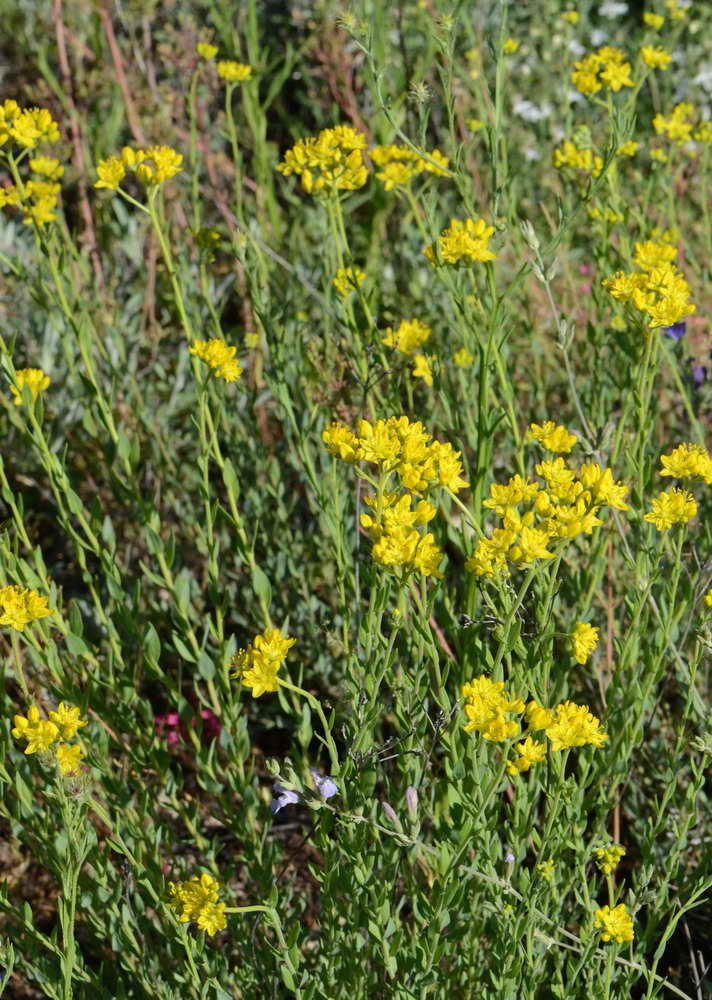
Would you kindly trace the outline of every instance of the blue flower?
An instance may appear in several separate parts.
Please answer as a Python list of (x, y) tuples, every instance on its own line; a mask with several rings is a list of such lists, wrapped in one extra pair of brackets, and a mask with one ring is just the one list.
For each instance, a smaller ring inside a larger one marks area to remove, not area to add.
[(664, 333), (675, 341), (679, 341), (684, 335), (686, 331), (686, 323), (684, 320), (662, 329)]

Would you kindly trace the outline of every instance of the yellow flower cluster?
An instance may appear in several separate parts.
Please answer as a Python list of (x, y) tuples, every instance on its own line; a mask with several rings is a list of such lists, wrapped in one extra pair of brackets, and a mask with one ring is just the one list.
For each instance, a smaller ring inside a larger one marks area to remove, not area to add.
[(242, 83), (248, 81), (252, 75), (252, 67), (232, 60), (222, 60), (217, 63), (217, 72), (220, 77), (227, 82), (232, 83)]
[(277, 692), (280, 682), (277, 675), (281, 665), (284, 661), (290, 648), (295, 644), (296, 640), (283, 635), (280, 630), (271, 628), (258, 635), (248, 647), (240, 650), (234, 656), (230, 664), (236, 669), (231, 676), (240, 679), (244, 686), (252, 689), (253, 698), (259, 697), (266, 692)]
[(368, 171), (363, 158), (363, 151), (366, 147), (366, 136), (346, 124), (323, 130), (315, 137), (310, 137), (300, 140), (286, 152), (284, 160), (275, 168), (285, 176), (296, 174), (300, 175), (302, 186), (309, 193), (331, 194), (340, 190), (356, 190), (366, 183)]
[(654, 69), (666, 69), (670, 64), (672, 57), (670, 53), (660, 46), (648, 46), (641, 47), (640, 54), (643, 60), (648, 67)]
[(0, 626), (7, 625), (18, 631), (23, 631), (25, 625), (55, 613), (53, 609), (47, 607), (47, 598), (32, 590), (10, 585), (0, 588)]
[(218, 50), (217, 46), (206, 42), (201, 42), (196, 45), (196, 53), (202, 58), (208, 61), (213, 60), (217, 54)]
[(23, 221), (25, 225), (35, 224), (40, 227), (56, 219), (55, 209), (57, 208), (61, 186), (58, 182), (64, 172), (64, 168), (59, 161), (50, 157), (40, 156), (29, 159), (29, 168), (35, 176), (27, 180), (19, 187), (12, 185), (0, 188), (0, 207), (11, 206), (21, 207), (24, 217)]
[(657, 135), (664, 135), (669, 141), (681, 146), (692, 138), (695, 110), (693, 104), (688, 102), (683, 102), (676, 105), (668, 118), (657, 112), (653, 119), (653, 125)]
[(690, 302), (691, 290), (684, 276), (672, 262), (677, 254), (676, 248), (665, 240), (636, 242), (634, 260), (637, 270), (629, 274), (619, 271), (610, 278), (603, 280), (602, 284), (617, 301), (628, 303), (647, 316), (649, 329), (671, 326), (695, 312), (696, 306)]
[(134, 172), (144, 186), (149, 187), (161, 185), (181, 171), (183, 156), (168, 146), (152, 146), (145, 149), (134, 149), (125, 145), (120, 156), (112, 156), (99, 162), (97, 166), (98, 181), (93, 186), (98, 189), (118, 190), (128, 170)]
[[(361, 515), (361, 525), (374, 543), (372, 555), (379, 564), (408, 571), (416, 570), (423, 575), (441, 576), (439, 568), (443, 556), (431, 533), (422, 534), (418, 530), (435, 517), (436, 507), (422, 499), (411, 509), (412, 496), (421, 497), (439, 488), (455, 493), (469, 485), (463, 478), (461, 456), (450, 444), (433, 441), (420, 422), (410, 422), (406, 416), (371, 422), (360, 420), (357, 435), (342, 423), (333, 423), (323, 433), (322, 438), (329, 452), (351, 465), (363, 461), (377, 465), (381, 474), (377, 484), (367, 472), (359, 471), (360, 476), (377, 487), (377, 493), (364, 500), (374, 513)], [(387, 488), (393, 475), (406, 492), (402, 494)]]
[(590, 174), (594, 177), (598, 177), (603, 169), (603, 160), (601, 156), (595, 153), (593, 149), (580, 147), (570, 140), (565, 140), (562, 145), (553, 150), (553, 164), (556, 169), (561, 169), (565, 167), (580, 171), (584, 174)]
[(579, 664), (584, 664), (598, 642), (599, 634), (599, 629), (588, 624), (579, 622), (574, 628), (571, 638), (571, 646), (574, 657)]
[(28, 368), (16, 370), (16, 379), (17, 385), (11, 385), (10, 389), (14, 397), (15, 406), (20, 406), (22, 403), (22, 390), (26, 385), (29, 389), (34, 403), (40, 392), (44, 391), (50, 384), (50, 378), (41, 369), (35, 368)]
[(394, 347), (399, 353), (408, 356), (415, 354), (418, 350), (430, 337), (432, 332), (430, 327), (422, 321), (416, 319), (412, 320), (402, 320), (395, 332), (391, 327), (387, 328), (381, 342), (387, 346)]
[(452, 219), (449, 228), (443, 231), (435, 244), (426, 247), (423, 252), (434, 267), (440, 263), (438, 255), (445, 263), (455, 265), (463, 262), (468, 263), (492, 261), (496, 256), (489, 248), (489, 241), (494, 232), (494, 226), (488, 226), (483, 219), (474, 220), (470, 218), (463, 221)]
[(208, 935), (213, 935), (227, 926), (224, 903), (218, 902), (220, 887), (218, 882), (206, 872), (199, 877), (195, 875), (189, 880), (178, 883), (170, 882), (168, 888), (170, 899), (170, 906), (177, 911), (179, 919), (182, 923), (195, 921), (200, 929), (205, 931)]
[(655, 30), (659, 30), (664, 23), (664, 16), (656, 14), (652, 12), (644, 12), (643, 17), (644, 23)]
[(660, 475), (679, 479), (690, 478), (700, 478), (708, 485), (712, 485), (712, 458), (706, 449), (701, 445), (690, 443), (683, 443), (669, 453), (661, 456), (661, 468)]
[(697, 514), (697, 504), (692, 494), (685, 490), (674, 487), (668, 490), (660, 492), (659, 496), (652, 500), (650, 513), (646, 514), (644, 520), (654, 524), (658, 531), (666, 531), (676, 524), (685, 524)]
[(606, 876), (612, 873), (622, 858), (626, 853), (626, 849), (618, 845), (596, 847), (594, 852), (597, 858), (596, 863), (599, 868)]
[[(603, 506), (624, 510), (629, 509), (624, 500), (629, 487), (614, 481), (611, 470), (594, 463), (583, 464), (579, 471), (566, 465), (562, 457), (536, 464), (535, 471), (545, 482), (544, 488), (535, 480), (526, 480), (515, 474), (505, 485), (491, 484), (490, 496), (483, 505), (493, 510), (502, 520), (502, 525), (494, 530), (491, 537), (481, 539), (465, 567), (476, 575), (490, 577), (508, 573), (507, 564), (529, 565), (538, 559), (552, 558), (554, 554), (546, 546), (560, 539), (572, 539), (582, 534), (588, 534), (602, 522), (597, 515)], [(529, 508), (522, 512), (523, 503)]]
[(520, 697), (511, 698), (504, 690), (504, 681), (492, 681), (483, 675), (465, 684), (461, 690), (465, 701), (464, 710), (468, 720), (464, 726), (466, 732), (477, 731), (488, 741), (499, 742), (514, 739), (520, 732), (520, 722), (507, 716), (524, 714), (528, 728), (527, 738), (516, 746), (518, 758), (510, 763), (509, 774), (522, 773), (545, 758), (546, 746), (530, 737), (532, 732), (542, 731), (550, 742), (552, 751), (590, 745), (600, 749), (609, 737), (600, 727), (600, 720), (591, 714), (586, 707), (567, 701), (551, 709), (543, 708), (535, 699), (526, 704)]
[(425, 159), (409, 147), (404, 145), (386, 145), (373, 147), (369, 152), (370, 157), (380, 170), (376, 172), (376, 177), (383, 182), (385, 190), (389, 191), (396, 187), (407, 186), (414, 177), (424, 172), (428, 172), (440, 176), (446, 176), (449, 161), (437, 148), (427, 154), (429, 159)]
[(366, 277), (366, 273), (356, 268), (349, 267), (338, 269), (333, 279), (333, 284), (339, 295), (345, 298), (361, 286)]
[(625, 55), (620, 49), (610, 46), (604, 46), (575, 63), (571, 78), (572, 83), (582, 93), (589, 96), (596, 94), (605, 87), (617, 93), (623, 87), (633, 87), (633, 81), (630, 75), (631, 69), (630, 63), (625, 61)]
[(558, 425), (553, 421), (547, 421), (541, 425), (531, 423), (525, 437), (526, 441), (534, 440), (541, 444), (548, 452), (568, 454), (577, 441), (576, 435), (567, 431), (565, 427)]
[(21, 108), (16, 101), (9, 99), (0, 104), (0, 147), (11, 142), (25, 149), (34, 149), (40, 144), (46, 142), (56, 142), (60, 138), (58, 126), (48, 110), (40, 108)]
[(595, 914), (594, 926), (602, 928), (602, 939), (607, 942), (613, 939), (620, 943), (634, 940), (633, 921), (624, 904), (620, 904), (612, 909), (608, 906), (598, 909)]
[(189, 347), (189, 352), (207, 363), (212, 369), (215, 376), (229, 382), (236, 382), (244, 371), (235, 357), (237, 347), (226, 344), (223, 340), (215, 338), (208, 341), (195, 340)]
[(79, 744), (70, 746), (61, 741), (73, 739), (79, 729), (88, 724), (80, 716), (79, 708), (60, 702), (57, 711), (50, 711), (48, 720), (42, 719), (37, 706), (31, 706), (27, 712), (27, 716), (14, 715), (13, 738), (26, 740), (27, 744), (24, 753), (28, 755), (38, 752), (46, 754), (52, 751), (63, 777), (78, 774), (80, 763), (84, 756)]

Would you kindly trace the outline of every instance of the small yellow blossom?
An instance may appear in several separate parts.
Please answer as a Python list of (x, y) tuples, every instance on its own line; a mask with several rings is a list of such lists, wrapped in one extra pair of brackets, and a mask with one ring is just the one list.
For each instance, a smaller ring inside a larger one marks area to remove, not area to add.
[(630, 75), (631, 67), (629, 63), (625, 61), (624, 53), (619, 49), (611, 46), (605, 46), (588, 55), (574, 64), (574, 70), (571, 75), (571, 81), (578, 90), (585, 95), (592, 96), (605, 87), (617, 93), (622, 87), (633, 87), (633, 81)]
[[(494, 226), (488, 226), (483, 219), (474, 220), (470, 218), (463, 221), (452, 219), (450, 226), (439, 237), (437, 243), (442, 260), (448, 264), (457, 264), (463, 261), (470, 263), (490, 261), (496, 259), (496, 255), (489, 249), (489, 241), (494, 232)], [(438, 261), (435, 245), (430, 245), (423, 250), (424, 254), (433, 265), (437, 267)]]
[(606, 942), (612, 940), (621, 943), (634, 940), (633, 921), (626, 908), (625, 904), (620, 904), (612, 909), (608, 905), (596, 911), (594, 927), (602, 927), (602, 940)]
[(536, 870), (547, 882), (551, 882), (554, 870), (554, 862), (552, 858), (536, 865)]
[(224, 912), (225, 904), (218, 902), (219, 884), (210, 874), (205, 873), (200, 876), (193, 876), (190, 880), (179, 883), (169, 883), (170, 906), (178, 912), (179, 920), (184, 923), (195, 921), (200, 929), (211, 935), (226, 928), (227, 924)]
[(509, 763), (507, 767), (507, 771), (510, 775), (514, 776), (529, 770), (534, 763), (538, 763), (544, 760), (546, 756), (546, 745), (534, 740), (528, 736), (524, 741), (517, 744), (516, 749), (518, 754), (517, 758)]
[(658, 69), (666, 69), (669, 65), (672, 58), (671, 54), (659, 46), (643, 46), (640, 53), (643, 60), (649, 68)]
[(242, 83), (248, 81), (252, 75), (252, 67), (235, 61), (227, 60), (222, 60), (217, 63), (217, 71), (219, 76), (227, 82), (234, 83)]
[(596, 863), (605, 876), (611, 874), (626, 853), (626, 849), (618, 845), (596, 847), (594, 852), (597, 859)]
[(459, 367), (469, 367), (474, 362), (475, 358), (467, 349), (463, 347), (456, 352), (453, 356), (453, 362)]
[(51, 180), (58, 180), (64, 175), (64, 166), (56, 159), (52, 157), (42, 156), (30, 158), (29, 165), (31, 170), (36, 173), (46, 177)]
[(208, 341), (194, 341), (189, 348), (189, 352), (207, 363), (213, 370), (215, 376), (229, 382), (237, 381), (243, 370), (234, 356), (238, 348), (229, 345), (219, 339), (212, 339)]
[(387, 346), (392, 346), (400, 353), (408, 356), (416, 353), (421, 346), (429, 339), (432, 331), (428, 325), (419, 320), (402, 320), (395, 332), (390, 326), (386, 330), (381, 342)]
[(650, 12), (645, 12), (643, 15), (643, 20), (645, 24), (655, 30), (659, 30), (664, 23), (665, 18), (661, 15)]
[(567, 701), (555, 707), (553, 714), (553, 720), (544, 730), (546, 735), (551, 742), (552, 751), (557, 752), (570, 747), (576, 747), (590, 745), (600, 749), (608, 738), (607, 734), (600, 728), (600, 720), (591, 714), (586, 707)]
[(430, 360), (427, 356), (419, 353), (414, 356), (414, 363), (412, 371), (412, 376), (422, 378), (427, 386), (432, 387), (433, 383), (433, 375)]
[(57, 711), (49, 711), (49, 718), (59, 729), (60, 737), (65, 740), (73, 739), (79, 729), (88, 723), (80, 718), (80, 709), (74, 706), (68, 705), (64, 702), (60, 702)]
[(291, 647), (295, 644), (296, 640), (283, 635), (280, 630), (271, 628), (257, 636), (247, 648), (239, 650), (234, 656), (231, 665), (236, 668), (231, 677), (239, 678), (244, 686), (252, 689), (252, 698), (257, 698), (266, 692), (277, 691), (280, 683), (277, 674)]
[(546, 450), (556, 453), (569, 453), (577, 440), (576, 435), (568, 432), (565, 427), (556, 424), (552, 421), (547, 421), (541, 425), (531, 423), (524, 440), (537, 440)]
[(707, 591), (704, 597), (704, 601), (707, 606), (712, 608), (712, 589)]
[(366, 273), (356, 268), (350, 267), (338, 269), (333, 279), (333, 284), (340, 296), (346, 298), (354, 291), (361, 286), (366, 277)]
[(712, 458), (704, 447), (695, 443), (683, 443), (669, 453), (661, 456), (661, 468), (660, 475), (664, 477), (685, 478), (702, 478), (707, 485), (712, 485)]
[(697, 514), (697, 504), (692, 494), (687, 491), (673, 487), (667, 491), (662, 491), (657, 498), (653, 499), (650, 512), (644, 516), (644, 520), (654, 524), (658, 531), (666, 531), (676, 524), (685, 524)]
[(616, 155), (630, 157), (634, 156), (640, 147), (640, 143), (631, 139), (617, 148)]
[(473, 132), (477, 132), (482, 130), (485, 126), (486, 123), (483, 120), (475, 118), (468, 118), (465, 122), (468, 129)]
[(667, 153), (662, 149), (658, 148), (654, 148), (650, 150), (650, 155), (652, 160), (657, 162), (664, 163), (668, 162), (669, 158)]
[(64, 777), (68, 777), (76, 775), (80, 769), (80, 763), (84, 756), (80, 746), (77, 744), (71, 747), (61, 743), (55, 750), (56, 759), (61, 773)]
[(579, 20), (579, 13), (574, 10), (568, 10), (561, 14), (562, 19), (573, 25), (577, 24)]
[(505, 40), (503, 47), (504, 54), (512, 54), (516, 53), (519, 48), (520, 44), (518, 41), (510, 37)]
[(25, 625), (55, 613), (54, 609), (47, 608), (47, 598), (30, 589), (23, 589), (13, 585), (0, 588), (0, 626), (7, 625), (18, 631), (23, 631)]
[(125, 168), (121, 159), (115, 156), (112, 156), (97, 163), (97, 174), (99, 179), (93, 186), (98, 189), (104, 188), (111, 190), (117, 190), (126, 173)]
[[(462, 695), (466, 699), (464, 708), (468, 721), (464, 727), (466, 732), (476, 731), (482, 734), (485, 739), (496, 742), (501, 742), (515, 737), (519, 730), (519, 722), (507, 718), (507, 714), (521, 714), (524, 710), (524, 701), (519, 698), (510, 698), (504, 691), (504, 681), (493, 681), (483, 675), (462, 686)], [(533, 751), (535, 758), (539, 751)]]
[(20, 715), (14, 715), (14, 727), (11, 732), (14, 738), (28, 740), (24, 753), (28, 755), (38, 752), (47, 752), (50, 748), (59, 738), (59, 729), (53, 722), (42, 719), (36, 706), (31, 706), (28, 710), (26, 718)]
[(16, 370), (16, 374), (17, 386), (11, 384), (10, 389), (14, 396), (15, 405), (19, 407), (22, 403), (22, 390), (24, 386), (28, 387), (31, 393), (33, 402), (37, 399), (38, 395), (48, 387), (50, 383), (50, 378), (41, 369), (33, 368)]
[(204, 42), (196, 44), (196, 52), (202, 58), (209, 61), (214, 59), (218, 51), (217, 46)]
[(350, 126), (341, 125), (320, 131), (318, 136), (301, 139), (285, 153), (284, 160), (275, 168), (285, 176), (299, 173), (303, 189), (311, 194), (327, 194), (342, 190), (357, 190), (367, 182), (368, 172), (363, 156), (367, 137)]
[(572, 651), (576, 660), (580, 664), (584, 664), (598, 642), (599, 634), (599, 629), (588, 624), (579, 622), (574, 629), (571, 638)]

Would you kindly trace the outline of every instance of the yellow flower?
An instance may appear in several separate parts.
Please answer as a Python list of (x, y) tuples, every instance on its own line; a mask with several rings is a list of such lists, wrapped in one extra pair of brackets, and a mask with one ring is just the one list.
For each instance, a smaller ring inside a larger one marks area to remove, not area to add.
[(235, 382), (244, 371), (234, 357), (237, 347), (228, 345), (220, 339), (212, 339), (208, 341), (194, 341), (189, 348), (189, 352), (207, 363), (213, 370), (215, 376), (229, 382)]
[(644, 23), (655, 30), (659, 30), (662, 26), (665, 20), (663, 16), (650, 12), (644, 12), (643, 17)]
[(329, 453), (349, 464), (354, 464), (363, 458), (363, 453), (357, 436), (344, 425), (335, 422), (322, 432), (322, 439)]
[(433, 375), (430, 360), (426, 355), (420, 354), (416, 354), (414, 358), (414, 363), (412, 371), (412, 376), (422, 378), (428, 387), (432, 387), (433, 383)]
[[(496, 259), (496, 255), (489, 250), (489, 241), (494, 232), (494, 227), (487, 225), (483, 219), (474, 220), (470, 218), (463, 221), (452, 219), (450, 226), (439, 237), (437, 243), (441, 257), (447, 264), (456, 264), (462, 261), (471, 262), (484, 262)], [(423, 252), (433, 265), (437, 267), (438, 261), (434, 245), (426, 247)]]
[(620, 904), (612, 909), (608, 906), (598, 909), (595, 914), (594, 927), (602, 927), (602, 939), (607, 942), (612, 939), (620, 943), (633, 940), (634, 936), (632, 917), (628, 914), (625, 904)]
[(552, 745), (552, 751), (557, 752), (568, 747), (577, 747), (589, 744), (600, 749), (608, 738), (606, 733), (600, 729), (600, 721), (588, 711), (586, 707), (567, 701), (555, 707), (553, 714), (553, 720), (544, 730)]
[(531, 423), (524, 440), (537, 440), (546, 450), (556, 453), (569, 453), (577, 440), (576, 435), (570, 433), (562, 426), (558, 426), (552, 421), (547, 421), (541, 425)]
[(524, 710), (524, 702), (519, 698), (510, 698), (504, 691), (504, 681), (495, 682), (483, 675), (462, 686), (462, 695), (466, 700), (464, 708), (468, 721), (464, 727), (466, 732), (476, 731), (481, 733), (485, 739), (496, 742), (502, 742), (515, 736), (519, 728), (518, 722), (506, 718), (507, 714), (521, 714)]
[(227, 82), (238, 83), (242, 83), (251, 79), (252, 73), (252, 67), (248, 65), (233, 61), (222, 60), (217, 63), (217, 71), (219, 76)]
[(218, 51), (218, 47), (206, 42), (201, 42), (196, 45), (196, 52), (202, 58), (209, 61), (214, 59)]
[(303, 188), (309, 193), (328, 193), (340, 190), (356, 190), (364, 185), (368, 177), (368, 171), (363, 158), (363, 151), (366, 146), (366, 136), (349, 126), (343, 126), (322, 130), (317, 136), (300, 140), (285, 153), (284, 160), (275, 168), (285, 176), (299, 173)]
[(468, 129), (473, 132), (477, 132), (483, 129), (486, 123), (482, 120), (474, 118), (468, 118), (465, 122)]
[(599, 634), (599, 629), (588, 624), (580, 622), (576, 624), (571, 637), (572, 650), (576, 661), (580, 664), (584, 664), (598, 642)]
[(67, 777), (76, 775), (80, 769), (80, 763), (84, 756), (83, 752), (78, 744), (70, 747), (63, 743), (56, 748), (55, 753), (56, 759), (62, 775)]
[(650, 152), (651, 159), (657, 162), (664, 163), (668, 161), (668, 156), (666, 152), (662, 149), (658, 148), (653, 148)]
[(666, 531), (676, 524), (685, 524), (697, 514), (697, 504), (692, 494), (684, 490), (672, 487), (669, 491), (662, 491), (657, 498), (652, 501), (650, 513), (646, 514), (644, 520), (654, 524), (658, 531)]
[(68, 705), (64, 702), (60, 702), (57, 711), (49, 711), (49, 719), (57, 725), (62, 739), (68, 740), (74, 737), (78, 729), (88, 724), (80, 718), (80, 708)]
[(616, 845), (597, 847), (594, 852), (597, 858), (596, 863), (605, 876), (611, 874), (626, 853), (626, 848)]
[(38, 395), (50, 385), (50, 378), (40, 369), (32, 368), (16, 370), (16, 374), (17, 386), (11, 384), (10, 389), (14, 396), (16, 406), (22, 405), (22, 390), (25, 385), (30, 389), (33, 402), (37, 399)]
[(504, 54), (512, 54), (516, 53), (521, 43), (510, 37), (505, 40), (503, 47)]
[(28, 755), (38, 752), (46, 752), (59, 739), (59, 729), (53, 722), (41, 719), (37, 706), (32, 706), (28, 709), (27, 716), (14, 715), (14, 727), (11, 732), (14, 738), (28, 740), (24, 753)]
[(400, 353), (406, 355), (412, 355), (429, 339), (432, 331), (428, 325), (419, 320), (402, 320), (395, 332), (388, 326), (382, 339), (384, 345), (394, 347)]
[(698, 477), (703, 479), (707, 485), (712, 484), (712, 459), (706, 449), (699, 444), (683, 443), (676, 448), (670, 453), (661, 456), (661, 467), (660, 475), (678, 478), (685, 478)]
[(712, 588), (704, 595), (704, 601), (707, 606), (712, 608)]
[(572, 83), (583, 94), (590, 96), (595, 94), (605, 86), (617, 93), (624, 86), (633, 86), (633, 81), (630, 75), (631, 65), (625, 61), (624, 55), (621, 50), (611, 46), (604, 46), (575, 63), (571, 78)]
[(43, 156), (31, 158), (29, 162), (30, 169), (34, 172), (53, 180), (58, 180), (64, 175), (64, 169), (59, 160), (51, 157)]
[(460, 367), (469, 367), (475, 360), (474, 356), (465, 348), (460, 348), (453, 356), (453, 363)]
[(547, 882), (551, 882), (553, 876), (554, 866), (553, 858), (536, 865), (536, 870)]
[(124, 165), (121, 159), (115, 156), (112, 156), (97, 163), (97, 174), (99, 179), (93, 186), (98, 189), (105, 188), (111, 190), (117, 190), (126, 173)]
[(259, 697), (266, 692), (277, 692), (279, 685), (278, 672), (287, 655), (289, 649), (295, 644), (296, 640), (283, 635), (279, 629), (267, 629), (262, 634), (257, 636), (247, 648), (239, 650), (233, 658), (231, 665), (235, 667), (235, 672), (230, 676), (241, 679), (243, 686), (251, 688), (253, 698)]
[(147, 186), (159, 185), (170, 179), (180, 172), (183, 156), (168, 146), (153, 146), (141, 151), (141, 162), (136, 165), (135, 170), (137, 176), (142, 183)]
[(8, 625), (18, 631), (23, 631), (25, 625), (55, 613), (54, 609), (47, 608), (47, 598), (30, 589), (22, 589), (14, 585), (10, 585), (0, 589), (0, 625)]
[(11, 140), (25, 149), (33, 149), (42, 142), (57, 142), (60, 136), (57, 124), (46, 109), (35, 108), (23, 109), (13, 100), (6, 100), (0, 107), (0, 146)]
[(533, 730), (545, 730), (554, 722), (554, 712), (538, 704), (536, 700), (533, 699), (526, 704), (525, 713), (529, 728)]
[(333, 279), (333, 284), (339, 295), (345, 298), (362, 285), (366, 277), (366, 273), (358, 269), (351, 267), (338, 269)]
[(579, 19), (579, 13), (574, 10), (569, 10), (562, 13), (561, 17), (570, 24), (574, 25), (578, 23)]
[(616, 152), (616, 155), (621, 156), (626, 156), (630, 157), (634, 156), (640, 147), (640, 143), (633, 140), (631, 140), (619, 146)]
[(514, 776), (529, 770), (534, 763), (538, 763), (544, 760), (546, 756), (546, 746), (528, 736), (524, 741), (517, 744), (516, 748), (518, 755), (517, 759), (509, 763), (507, 767), (507, 771), (510, 775)]
[(640, 53), (643, 60), (649, 68), (658, 69), (666, 69), (670, 63), (672, 58), (671, 54), (659, 46), (643, 46)]
[(220, 885), (210, 874), (204, 873), (200, 877), (194, 876), (189, 880), (178, 884), (170, 882), (168, 889), (171, 898), (170, 904), (178, 913), (179, 921), (186, 923), (195, 920), (199, 927), (211, 935), (227, 926), (223, 903), (217, 903)]

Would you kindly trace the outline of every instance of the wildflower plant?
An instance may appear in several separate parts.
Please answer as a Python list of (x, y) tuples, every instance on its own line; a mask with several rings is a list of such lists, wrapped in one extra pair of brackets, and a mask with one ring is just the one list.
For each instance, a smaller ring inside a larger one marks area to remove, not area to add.
[(708, 5), (667, 0), (640, 11), (625, 3), (461, 4), (357, 0), (335, 22), (327, 4), (208, 3), (46, 4), (25, 0), (3, 18), (17, 44), (4, 46), (6, 92), (0, 105), (0, 649), (3, 734), (0, 738), (0, 993), (75, 998), (432, 997), (695, 998), (709, 993), (709, 716), (712, 631), (709, 284), (711, 237)]

